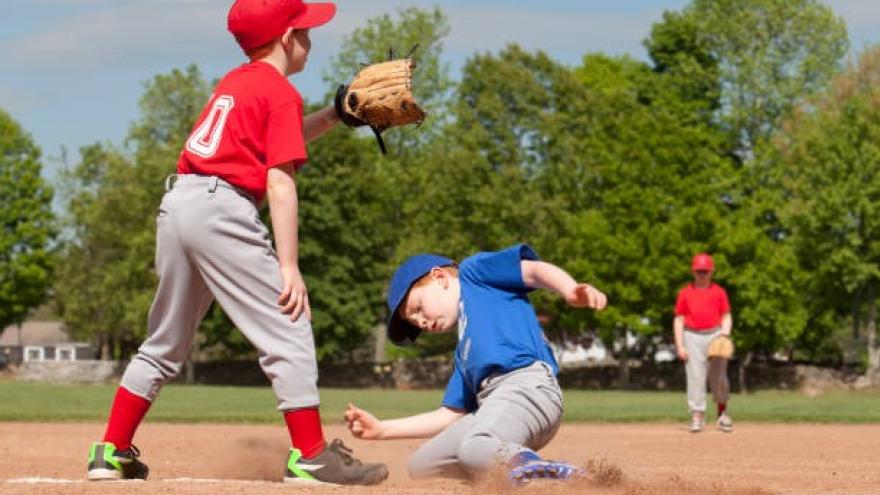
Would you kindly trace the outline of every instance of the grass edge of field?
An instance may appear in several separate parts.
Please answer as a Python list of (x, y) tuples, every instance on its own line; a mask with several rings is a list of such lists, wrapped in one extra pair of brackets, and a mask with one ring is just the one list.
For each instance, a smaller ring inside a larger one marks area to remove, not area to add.
[[(750, 394), (735, 394), (731, 400), (731, 412), (738, 423), (880, 424), (880, 392), (831, 392), (813, 397), (794, 391), (760, 391)], [(274, 424), (280, 421), (270, 387), (193, 386), (172, 384), (165, 389), (148, 416), (149, 421), (155, 423), (189, 423)], [(62, 385), (39, 382), (27, 382), (0, 380), (0, 422), (104, 422), (117, 384), (81, 385)], [(685, 421), (687, 417), (684, 392), (654, 392), (565, 390), (565, 422), (606, 424), (665, 423)], [(431, 410), (439, 406), (442, 390), (401, 391), (386, 389), (352, 389), (322, 388), (322, 416), (326, 424), (340, 421), (346, 403), (350, 400), (383, 418), (399, 417)], [(710, 398), (708, 418), (714, 418), (713, 405)], [(12, 390), (11, 402), (5, 404), (3, 398)]]

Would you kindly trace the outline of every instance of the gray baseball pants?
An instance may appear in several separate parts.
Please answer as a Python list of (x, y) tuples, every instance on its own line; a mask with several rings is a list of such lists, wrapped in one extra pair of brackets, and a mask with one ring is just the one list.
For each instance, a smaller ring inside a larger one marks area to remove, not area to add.
[(303, 315), (295, 322), (281, 312), (277, 300), (283, 286), (279, 265), (267, 229), (260, 219), (257, 208), (248, 195), (219, 178), (194, 175), (169, 176), (157, 218), (157, 246), (155, 264), (160, 283), (148, 316), (148, 336), (126, 369), (120, 384), (133, 393), (153, 402), (164, 383), (178, 375), (189, 353), (198, 326), (215, 298), (233, 322), (258, 351), (260, 365), (272, 384), (279, 411), (318, 406), (317, 371), (313, 334), (310, 323)]
[(707, 331), (693, 331), (686, 328), (683, 334), (684, 345), (689, 357), (685, 366), (687, 382), (687, 400), (690, 412), (706, 412), (706, 390), (707, 376), (715, 403), (726, 403), (729, 398), (729, 383), (727, 373), (727, 359), (708, 359), (707, 355), (710, 342), (721, 333), (721, 327)]
[(558, 431), (563, 410), (562, 394), (552, 370), (548, 364), (539, 361), (527, 367), (504, 374), (490, 377), (483, 380), (477, 399), (478, 409), (455, 422), (438, 435), (420, 447), (412, 456), (408, 465), (409, 475), (414, 478), (441, 476), (460, 478), (470, 478), (499, 464), (509, 462), (514, 455), (526, 451), (536, 451), (548, 444)]

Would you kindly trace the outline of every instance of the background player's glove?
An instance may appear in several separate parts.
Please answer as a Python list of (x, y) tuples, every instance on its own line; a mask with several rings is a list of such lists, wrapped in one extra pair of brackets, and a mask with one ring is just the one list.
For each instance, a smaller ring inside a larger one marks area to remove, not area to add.
[(727, 336), (719, 335), (710, 342), (707, 353), (709, 358), (731, 359), (734, 353), (734, 346), (732, 340)]
[(342, 122), (351, 127), (369, 125), (375, 134), (383, 155), (386, 151), (381, 133), (390, 127), (422, 122), (426, 114), (417, 104), (412, 93), (412, 69), (416, 66), (411, 58), (404, 58), (370, 65), (363, 67), (349, 84), (340, 86), (335, 97), (335, 105), (336, 111)]

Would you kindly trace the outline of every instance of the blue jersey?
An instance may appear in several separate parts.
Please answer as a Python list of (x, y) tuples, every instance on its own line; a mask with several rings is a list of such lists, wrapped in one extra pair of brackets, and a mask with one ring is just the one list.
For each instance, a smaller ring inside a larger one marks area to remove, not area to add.
[(459, 277), (461, 289), (458, 326), (459, 342), (455, 352), (455, 366), (443, 399), (443, 406), (470, 411), (476, 410), (476, 395), (484, 378), (492, 374), (510, 372), (530, 365), (537, 361), (544, 361), (553, 368), (554, 373), (558, 372), (557, 364), (527, 294), (531, 289), (524, 285), (521, 267), (521, 260), (539, 260), (537, 254), (527, 245), (521, 244), (496, 252), (482, 252), (466, 259), (459, 266)]

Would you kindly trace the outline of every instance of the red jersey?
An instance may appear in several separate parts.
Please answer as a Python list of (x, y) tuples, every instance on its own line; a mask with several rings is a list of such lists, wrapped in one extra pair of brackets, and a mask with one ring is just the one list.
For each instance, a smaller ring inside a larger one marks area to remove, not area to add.
[(307, 154), (303, 134), (303, 105), (301, 96), (292, 84), (276, 69), (267, 63), (258, 61), (245, 64), (233, 70), (222, 78), (197, 121), (180, 155), (177, 170), (179, 174), (215, 175), (248, 192), (259, 203), (265, 195), (268, 169), (292, 161), (298, 169), (307, 161)]
[(675, 316), (684, 316), (684, 323), (686, 328), (699, 331), (708, 330), (717, 327), (721, 324), (723, 315), (730, 312), (730, 307), (726, 291), (720, 286), (713, 283), (708, 288), (698, 288), (691, 283), (679, 291), (675, 307)]

